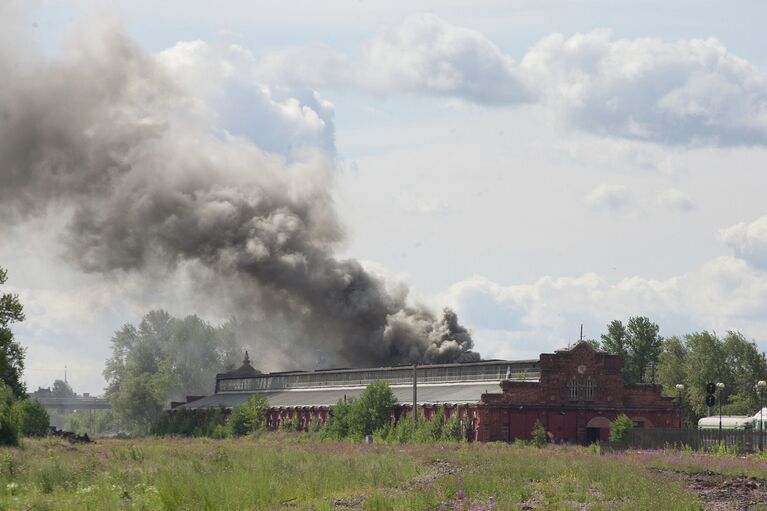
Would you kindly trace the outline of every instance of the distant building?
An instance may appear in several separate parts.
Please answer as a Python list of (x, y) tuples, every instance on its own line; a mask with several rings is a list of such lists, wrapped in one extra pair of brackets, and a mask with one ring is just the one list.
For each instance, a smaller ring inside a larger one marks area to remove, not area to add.
[[(610, 422), (622, 413), (628, 415), (638, 427), (681, 427), (681, 414), (673, 399), (662, 396), (658, 384), (623, 385), (622, 357), (594, 350), (589, 344), (581, 342), (569, 349), (560, 350), (553, 354), (542, 354), (538, 360), (507, 361), (500, 360), (417, 366), (417, 402), (428, 417), (444, 406), (448, 417), (457, 414), (470, 432), (470, 440), (487, 441), (529, 439), (536, 421), (540, 421), (554, 442), (585, 443), (608, 439)], [(269, 429), (276, 429), (283, 420), (295, 419), (301, 428), (306, 428), (313, 417), (325, 422), (330, 407), (339, 401), (359, 396), (368, 384), (377, 380), (387, 380), (399, 402), (393, 420), (409, 414), (412, 410), (413, 366), (263, 373), (253, 368), (247, 354), (243, 366), (233, 371), (216, 375), (215, 394), (205, 397), (191, 396), (184, 402), (172, 402), (171, 409), (206, 409), (220, 407), (229, 409), (236, 404), (244, 402), (254, 393), (265, 395), (271, 407), (267, 418)]]

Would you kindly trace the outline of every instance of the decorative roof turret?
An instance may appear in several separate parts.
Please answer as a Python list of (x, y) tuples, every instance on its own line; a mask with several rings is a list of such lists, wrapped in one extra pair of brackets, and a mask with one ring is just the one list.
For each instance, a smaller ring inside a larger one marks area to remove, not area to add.
[(223, 374), (228, 377), (244, 377), (257, 375), (262, 374), (260, 371), (252, 367), (249, 356), (248, 352), (246, 349), (244, 359), (242, 365), (238, 368), (232, 371)]

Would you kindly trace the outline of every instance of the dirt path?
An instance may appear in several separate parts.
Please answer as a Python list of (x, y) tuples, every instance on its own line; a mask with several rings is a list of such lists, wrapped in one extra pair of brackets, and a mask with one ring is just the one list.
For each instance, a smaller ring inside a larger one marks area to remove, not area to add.
[(704, 504), (704, 511), (746, 511), (754, 509), (759, 503), (767, 510), (767, 480), (752, 478), (742, 476), (738, 477), (725, 476), (711, 472), (697, 473), (690, 473), (675, 471), (668, 469), (650, 469), (651, 471), (683, 478), (687, 485), (698, 494)]

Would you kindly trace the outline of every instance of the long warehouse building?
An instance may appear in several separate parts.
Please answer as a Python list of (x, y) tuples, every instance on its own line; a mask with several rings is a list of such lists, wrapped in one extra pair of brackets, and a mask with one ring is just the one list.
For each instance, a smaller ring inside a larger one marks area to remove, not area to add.
[[(490, 360), (462, 363), (426, 365), (415, 368), (417, 402), (428, 418), (443, 406), (448, 417), (458, 413), (470, 440), (487, 441), (529, 439), (536, 421), (540, 421), (554, 442), (585, 443), (607, 439), (610, 422), (622, 413), (628, 415), (638, 427), (681, 427), (681, 413), (672, 398), (662, 396), (660, 386), (648, 384), (623, 385), (622, 357), (595, 350), (588, 343), (580, 342), (571, 348), (560, 350), (552, 354), (542, 354), (538, 360)], [(257, 393), (266, 397), (270, 405), (267, 421), (269, 429), (276, 429), (285, 420), (295, 421), (300, 429), (306, 429), (312, 419), (326, 420), (331, 407), (339, 401), (358, 397), (369, 383), (379, 380), (388, 381), (398, 401), (393, 420), (410, 414), (412, 409), (414, 370), (412, 366), (263, 373), (253, 367), (246, 353), (243, 365), (236, 370), (216, 375), (215, 394), (206, 397), (189, 396), (187, 402), (171, 402), (171, 409), (208, 409), (221, 407), (228, 409)]]

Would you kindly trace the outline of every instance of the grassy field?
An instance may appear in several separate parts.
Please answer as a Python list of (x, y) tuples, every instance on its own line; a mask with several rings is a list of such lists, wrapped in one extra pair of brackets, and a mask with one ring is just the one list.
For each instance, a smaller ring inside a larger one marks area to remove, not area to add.
[(357, 509), (362, 510), (495, 509), (648, 509), (704, 509), (700, 494), (690, 487), (687, 473), (767, 478), (767, 459), (706, 456), (677, 451), (601, 454), (591, 449), (559, 446), (540, 449), (503, 444), (369, 445), (320, 442), (305, 434), (266, 434), (261, 437), (223, 440), (187, 439), (100, 440), (94, 444), (74, 445), (54, 439), (25, 440), (23, 448), (0, 449), (0, 508), (4, 510), (192, 510)]

